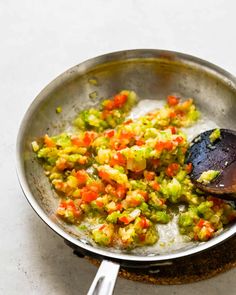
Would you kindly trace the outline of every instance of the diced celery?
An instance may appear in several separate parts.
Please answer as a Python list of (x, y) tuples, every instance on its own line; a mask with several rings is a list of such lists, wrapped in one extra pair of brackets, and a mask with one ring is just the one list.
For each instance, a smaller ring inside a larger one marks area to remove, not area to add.
[(106, 222), (113, 223), (117, 223), (117, 219), (119, 218), (120, 214), (120, 213), (116, 211), (117, 212), (114, 212), (108, 215), (106, 219), (108, 221)]
[(171, 201), (175, 203), (176, 201), (177, 203), (179, 196), (180, 198), (181, 192), (181, 185), (177, 179), (175, 178), (174, 177), (171, 181), (171, 182), (168, 183), (167, 187), (167, 191), (169, 195)]
[(217, 177), (220, 173), (220, 171), (218, 170), (207, 170), (209, 171), (204, 171), (197, 180), (199, 182), (204, 184), (208, 184)]
[(168, 214), (164, 211), (156, 211), (154, 212), (153, 212), (150, 218), (150, 219), (156, 223), (161, 223), (165, 224), (169, 222), (170, 221), (170, 217), (169, 214)]
[(191, 215), (187, 212), (180, 214), (179, 219), (179, 221), (178, 222), (181, 227), (188, 227), (193, 225), (194, 223), (194, 221)]
[(211, 143), (214, 143), (219, 137), (220, 139), (221, 133), (219, 128), (218, 128), (216, 129), (210, 134), (209, 138)]

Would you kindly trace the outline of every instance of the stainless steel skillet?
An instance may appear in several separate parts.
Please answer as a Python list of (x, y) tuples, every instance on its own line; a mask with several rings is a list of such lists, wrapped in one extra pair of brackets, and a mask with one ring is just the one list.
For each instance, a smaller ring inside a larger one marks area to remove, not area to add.
[[(88, 294), (112, 294), (116, 276), (120, 265), (146, 267), (169, 262), (179, 258), (194, 254), (214, 246), (232, 236), (236, 233), (236, 223), (230, 226), (209, 242), (197, 244), (193, 243), (183, 243), (176, 240), (172, 244), (162, 248), (158, 246), (131, 252), (119, 252), (112, 249), (101, 248), (93, 244), (86, 236), (58, 220), (54, 214), (58, 200), (48, 181), (31, 148), (31, 142), (45, 133), (55, 134), (69, 128), (71, 122), (79, 110), (96, 105), (100, 99), (109, 97), (123, 89), (130, 89), (136, 91), (140, 99), (160, 99), (173, 92), (178, 93), (185, 97), (194, 97), (195, 101), (203, 114), (223, 128), (236, 129), (236, 79), (230, 74), (216, 66), (198, 58), (180, 53), (160, 50), (141, 49), (117, 52), (108, 54), (88, 60), (70, 69), (51, 82), (35, 99), (24, 116), (17, 139), (17, 170), (20, 184), (27, 199), (40, 218), (63, 238), (86, 255), (90, 255), (104, 260)], [(55, 111), (58, 106), (62, 107), (63, 112), (59, 115)], [(92, 92), (98, 98), (92, 99), (88, 97)], [(93, 79), (97, 80), (98, 84), (94, 86)], [(175, 229), (173, 236), (177, 234)]]

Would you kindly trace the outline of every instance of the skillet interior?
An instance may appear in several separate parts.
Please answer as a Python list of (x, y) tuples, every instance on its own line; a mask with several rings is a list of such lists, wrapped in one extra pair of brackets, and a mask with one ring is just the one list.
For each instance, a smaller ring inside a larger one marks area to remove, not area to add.
[[(225, 128), (236, 129), (236, 83), (233, 77), (224, 71), (208, 63), (193, 57), (173, 52), (154, 50), (132, 50), (109, 54), (87, 61), (69, 70), (48, 85), (38, 96), (29, 109), (22, 123), (18, 138), (18, 174), (23, 189), (29, 201), (38, 214), (58, 232), (73, 243), (102, 254), (116, 256), (114, 249), (104, 250), (95, 245), (91, 247), (87, 245), (86, 237), (75, 235), (73, 228), (61, 223), (54, 215), (58, 200), (31, 149), (31, 142), (40, 136), (46, 133), (53, 135), (66, 129), (79, 110), (99, 104), (99, 99), (109, 97), (123, 89), (135, 90), (140, 99), (162, 99), (171, 93), (176, 92), (184, 97), (193, 97), (201, 112), (218, 125)], [(232, 225), (216, 238), (200, 246), (192, 243), (166, 246), (162, 253), (158, 252), (151, 247), (143, 250), (130, 253), (125, 255), (127, 260), (148, 255), (151, 259), (160, 260), (197, 252), (218, 243), (236, 232), (236, 225)], [(93, 90), (98, 92), (98, 99), (90, 100), (89, 95)], [(98, 82), (97, 86), (92, 85), (88, 80), (95, 77)], [(55, 111), (58, 106), (62, 106), (63, 112), (58, 116)], [(65, 230), (70, 236), (64, 234)], [(158, 255), (154, 258), (150, 257), (154, 255)]]

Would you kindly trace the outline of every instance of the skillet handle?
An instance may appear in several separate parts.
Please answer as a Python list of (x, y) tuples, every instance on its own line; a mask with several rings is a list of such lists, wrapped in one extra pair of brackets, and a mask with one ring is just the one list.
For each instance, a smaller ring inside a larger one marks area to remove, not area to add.
[(88, 295), (111, 295), (113, 294), (113, 290), (115, 285), (118, 273), (120, 266), (119, 264), (115, 263), (105, 260), (103, 260), (99, 268), (91, 286), (87, 294)]

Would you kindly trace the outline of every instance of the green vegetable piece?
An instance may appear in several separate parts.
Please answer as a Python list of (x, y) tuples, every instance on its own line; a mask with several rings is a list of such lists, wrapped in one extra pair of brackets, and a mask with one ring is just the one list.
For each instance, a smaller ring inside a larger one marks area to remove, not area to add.
[(112, 223), (117, 223), (117, 219), (120, 217), (120, 213), (118, 212), (114, 212), (110, 214), (109, 214), (106, 219), (107, 222)]
[(216, 129), (210, 134), (209, 138), (211, 143), (214, 143), (219, 137), (220, 139), (221, 133), (219, 128), (218, 128)]
[(164, 211), (154, 211), (156, 212), (152, 214), (150, 218), (153, 222), (165, 224), (169, 222), (170, 220), (170, 216)]
[(78, 229), (84, 231), (88, 229), (86, 225), (82, 225), (78, 226)]
[(197, 180), (199, 182), (204, 184), (208, 184), (217, 177), (220, 173), (220, 171), (218, 170), (207, 170), (209, 171), (204, 171)]
[(62, 112), (62, 107), (58, 106), (56, 109), (56, 113), (58, 113), (58, 114)]
[(105, 224), (99, 228), (92, 231), (92, 235), (95, 242), (98, 244), (102, 246), (107, 246), (111, 243), (113, 234), (114, 232), (114, 228), (112, 224)]
[(152, 245), (156, 243), (159, 238), (159, 237), (158, 233), (154, 227), (150, 227), (147, 231), (146, 236), (145, 234), (145, 239), (143, 243), (145, 245)]
[(176, 201), (177, 203), (179, 196), (180, 198), (181, 192), (181, 185), (179, 181), (175, 178), (173, 178), (170, 183), (168, 183), (167, 187), (167, 191), (171, 201), (175, 203)]
[(194, 224), (194, 220), (192, 216), (191, 216), (189, 212), (184, 212), (186, 213), (182, 213), (179, 217), (179, 222), (178, 220), (179, 226), (183, 227), (187, 227), (195, 225)]
[(65, 133), (62, 133), (62, 134), (52, 137), (52, 140), (57, 144), (55, 145), (60, 146), (64, 148), (65, 148), (71, 145), (71, 140), (69, 135)]
[(36, 152), (39, 150), (39, 146), (37, 142), (35, 141), (34, 141), (31, 143), (33, 151)]

